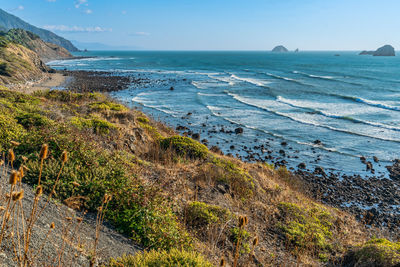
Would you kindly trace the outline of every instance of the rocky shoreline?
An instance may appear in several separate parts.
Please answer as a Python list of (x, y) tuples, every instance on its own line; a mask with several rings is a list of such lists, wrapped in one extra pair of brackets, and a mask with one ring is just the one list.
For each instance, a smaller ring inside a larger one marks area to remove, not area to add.
[[(307, 169), (305, 163), (299, 164), (297, 168), (289, 168), (295, 180), (302, 184), (302, 190), (306, 193), (326, 204), (345, 210), (355, 215), (359, 221), (369, 225), (394, 231), (400, 226), (400, 160), (395, 160), (393, 165), (387, 167), (390, 174), (390, 178), (374, 175), (374, 167), (372, 161), (377, 165), (379, 160), (375, 157), (368, 162), (364, 157), (359, 159), (371, 176), (349, 175), (325, 171), (322, 167), (317, 167), (313, 170)], [(244, 129), (240, 127), (210, 127), (204, 124), (202, 132), (192, 131), (188, 126), (177, 125), (176, 130), (182, 134), (197, 140), (208, 146), (210, 150), (233, 157), (237, 157), (244, 161), (273, 163), (276, 167), (288, 165), (286, 159), (297, 156), (291, 155), (292, 151), (282, 141), (282, 149), (278, 151), (271, 151), (263, 143), (252, 147), (236, 147), (232, 138), (236, 135), (243, 133)], [(152, 81), (145, 77), (118, 76), (110, 72), (74, 71), (61, 71), (64, 75), (73, 77), (73, 81), (66, 86), (70, 90), (84, 91), (90, 89), (95, 91), (108, 92), (118, 91), (134, 87), (147, 87)], [(213, 134), (221, 132), (232, 136), (228, 146), (230, 149), (224, 151), (217, 145), (211, 146), (208, 139), (213, 138)], [(248, 156), (232, 155), (234, 151), (242, 150)], [(315, 162), (318, 162), (319, 155), (315, 153)], [(318, 144), (319, 140), (315, 140), (315, 144)], [(200, 135), (206, 133), (206, 137)], [(253, 141), (257, 143), (258, 139)]]

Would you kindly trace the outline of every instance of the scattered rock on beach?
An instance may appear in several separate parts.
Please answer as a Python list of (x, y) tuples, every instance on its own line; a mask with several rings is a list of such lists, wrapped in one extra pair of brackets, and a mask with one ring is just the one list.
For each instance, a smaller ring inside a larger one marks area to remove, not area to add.
[(200, 134), (198, 133), (193, 133), (192, 136), (192, 138), (196, 140), (200, 140)]
[(322, 145), (322, 141), (317, 139), (318, 140), (316, 140), (312, 142), (316, 145)]
[(301, 169), (306, 169), (306, 165), (303, 161), (302, 163), (298, 164), (298, 168)]
[(317, 166), (319, 167), (315, 167), (314, 173), (323, 175), (324, 177), (326, 175), (325, 170), (321, 167)]
[(240, 128), (236, 128), (235, 131), (236, 134), (242, 134), (244, 131), (242, 127), (238, 127)]
[(396, 180), (400, 180), (400, 160), (398, 159), (397, 158), (392, 166), (386, 166), (386, 167), (390, 174), (389, 175), (391, 179)]
[(219, 147), (217, 146), (213, 146), (210, 148), (210, 152), (211, 151), (218, 154), (223, 155), (223, 153)]

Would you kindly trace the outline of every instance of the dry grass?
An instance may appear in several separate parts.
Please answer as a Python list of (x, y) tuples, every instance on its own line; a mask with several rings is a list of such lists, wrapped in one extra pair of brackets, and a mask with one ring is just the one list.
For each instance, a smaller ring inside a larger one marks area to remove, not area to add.
[[(82, 245), (81, 241), (77, 238), (79, 229), (83, 219), (70, 214), (65, 214), (62, 225), (55, 225), (54, 221), (50, 225), (40, 245), (31, 246), (32, 236), (37, 229), (35, 225), (51, 201), (53, 196), (56, 192), (57, 185), (65, 163), (68, 161), (68, 155), (66, 151), (63, 152), (60, 159), (61, 165), (56, 181), (49, 195), (43, 195), (43, 189), (41, 182), (43, 165), (48, 156), (49, 152), (48, 146), (44, 144), (39, 154), (40, 168), (38, 183), (35, 187), (35, 195), (31, 207), (27, 209), (23, 207), (24, 190), (22, 187), (24, 176), (29, 170), (22, 164), (18, 171), (12, 170), (14, 165), (16, 157), (12, 148), (9, 150), (6, 158), (3, 152), (3, 158), (0, 162), (1, 173), (0, 174), (0, 179), (4, 180), (7, 179), (7, 169), (11, 169), (8, 179), (8, 186), (0, 186), (1, 197), (0, 202), (0, 251), (12, 251), (13, 259), (18, 266), (37, 266), (43, 264), (44, 262), (50, 266), (74, 266), (79, 253), (85, 257), (90, 256), (90, 265), (94, 266), (96, 262), (96, 251), (100, 232), (104, 219), (104, 215), (112, 196), (105, 194), (103, 204), (99, 209), (96, 222), (96, 237), (89, 256), (86, 251), (81, 249)], [(49, 258), (49, 255), (43, 254), (43, 248), (50, 242), (54, 242), (54, 249), (53, 258)], [(59, 240), (53, 240), (53, 232), (56, 227), (62, 227), (62, 234)], [(42, 198), (46, 198), (43, 205), (39, 205), (39, 202)], [(20, 144), (16, 142), (11, 143), (15, 147)], [(27, 210), (31, 211), (28, 213), (24, 212)]]

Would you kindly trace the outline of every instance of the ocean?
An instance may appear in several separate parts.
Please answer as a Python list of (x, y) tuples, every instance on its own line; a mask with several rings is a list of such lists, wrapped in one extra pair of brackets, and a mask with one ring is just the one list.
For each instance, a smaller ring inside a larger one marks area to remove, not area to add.
[[(200, 135), (200, 140), (207, 139), (210, 147), (216, 144), (226, 153), (251, 160), (263, 160), (270, 163), (284, 160), (288, 168), (294, 169), (303, 161), (311, 171), (318, 166), (335, 173), (371, 175), (359, 158), (363, 156), (373, 163), (377, 176), (388, 177), (385, 167), (400, 156), (400, 57), (388, 57), (359, 56), (357, 52), (301, 52), (297, 53), (247, 52), (207, 52), (103, 51), (74, 54), (93, 58), (53, 61), (48, 64), (55, 69), (109, 71), (119, 75), (125, 75), (149, 80), (144, 86), (132, 85), (129, 89), (111, 93), (111, 96), (129, 105), (142, 109), (145, 113), (174, 127), (181, 125)], [(239, 127), (244, 129), (242, 134), (230, 133)], [(372, 156), (379, 158), (379, 163), (373, 162)]]

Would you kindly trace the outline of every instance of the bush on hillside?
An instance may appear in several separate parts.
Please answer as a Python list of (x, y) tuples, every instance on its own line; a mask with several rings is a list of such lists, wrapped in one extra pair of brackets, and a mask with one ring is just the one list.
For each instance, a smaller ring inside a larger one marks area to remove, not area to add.
[(386, 239), (379, 239), (375, 238), (368, 241), (363, 245), (356, 248), (346, 255), (344, 262), (345, 261), (346, 266), (371, 266), (390, 267), (399, 266), (400, 262), (400, 242), (392, 242)]
[(192, 139), (187, 137), (177, 136), (172, 136), (174, 137), (165, 138), (160, 141), (160, 145), (162, 149), (166, 150), (170, 148), (174, 150), (178, 155), (195, 159), (204, 159), (208, 156), (208, 151), (207, 147)]
[(178, 267), (210, 267), (214, 265), (207, 261), (201, 256), (195, 252), (191, 252), (182, 250), (173, 249), (169, 251), (161, 250), (152, 250), (148, 252), (139, 253), (133, 256), (125, 256), (116, 259), (112, 259), (109, 265), (111, 267), (129, 266), (130, 267), (167, 267), (171, 266)]

